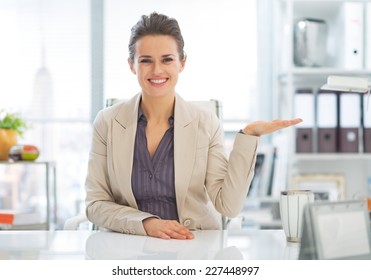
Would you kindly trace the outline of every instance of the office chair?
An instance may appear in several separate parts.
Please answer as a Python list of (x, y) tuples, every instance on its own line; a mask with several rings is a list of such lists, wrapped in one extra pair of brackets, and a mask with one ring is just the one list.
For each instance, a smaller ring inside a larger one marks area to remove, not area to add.
[[(90, 223), (86, 217), (85, 213), (77, 216), (72, 217), (66, 220), (64, 224), (64, 230), (78, 230), (82, 223), (89, 223), (88, 228), (94, 230), (98, 230), (97, 226)], [(222, 103), (217, 100), (212, 99), (207, 101), (189, 101), (192, 103), (205, 109), (209, 110), (213, 112), (217, 115), (220, 120), (222, 120)], [(109, 107), (123, 100), (122, 99), (114, 98), (110, 98), (106, 100), (106, 107)], [(231, 220), (221, 214), (222, 224), (222, 229), (226, 229)], [(234, 227), (236, 227), (236, 223), (234, 223)]]

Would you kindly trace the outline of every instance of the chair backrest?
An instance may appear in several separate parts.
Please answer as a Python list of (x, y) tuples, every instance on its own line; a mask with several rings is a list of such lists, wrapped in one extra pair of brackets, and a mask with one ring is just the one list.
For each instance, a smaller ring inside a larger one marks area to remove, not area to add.
[(211, 111), (215, 113), (221, 121), (222, 120), (223, 120), (222, 108), (222, 104), (221, 101), (213, 99), (205, 101), (189, 101), (192, 103), (196, 105)]

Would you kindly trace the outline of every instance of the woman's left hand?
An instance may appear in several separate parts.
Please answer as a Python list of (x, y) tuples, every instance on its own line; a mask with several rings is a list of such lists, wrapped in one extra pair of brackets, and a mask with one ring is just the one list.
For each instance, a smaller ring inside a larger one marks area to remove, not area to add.
[(283, 120), (263, 121), (259, 121), (253, 122), (249, 124), (243, 129), (244, 133), (248, 135), (259, 136), (266, 134), (268, 134), (287, 127), (295, 125), (303, 121), (299, 118), (295, 118), (297, 119), (287, 120)]

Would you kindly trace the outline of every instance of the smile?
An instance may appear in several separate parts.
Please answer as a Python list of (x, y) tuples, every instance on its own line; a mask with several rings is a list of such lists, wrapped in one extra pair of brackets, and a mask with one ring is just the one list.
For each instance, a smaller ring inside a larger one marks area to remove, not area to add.
[(150, 83), (158, 85), (161, 85), (167, 82), (168, 79), (166, 78), (164, 79), (149, 79)]

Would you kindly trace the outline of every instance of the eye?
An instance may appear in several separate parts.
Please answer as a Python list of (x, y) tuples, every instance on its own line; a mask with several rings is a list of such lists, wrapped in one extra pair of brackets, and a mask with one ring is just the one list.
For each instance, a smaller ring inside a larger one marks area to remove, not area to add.
[(163, 60), (164, 63), (169, 63), (173, 61), (173, 58), (171, 57), (167, 57), (163, 58)]
[(144, 59), (140, 59), (139, 62), (140, 63), (142, 63), (147, 64), (152, 62), (152, 60), (148, 58), (142, 58)]

